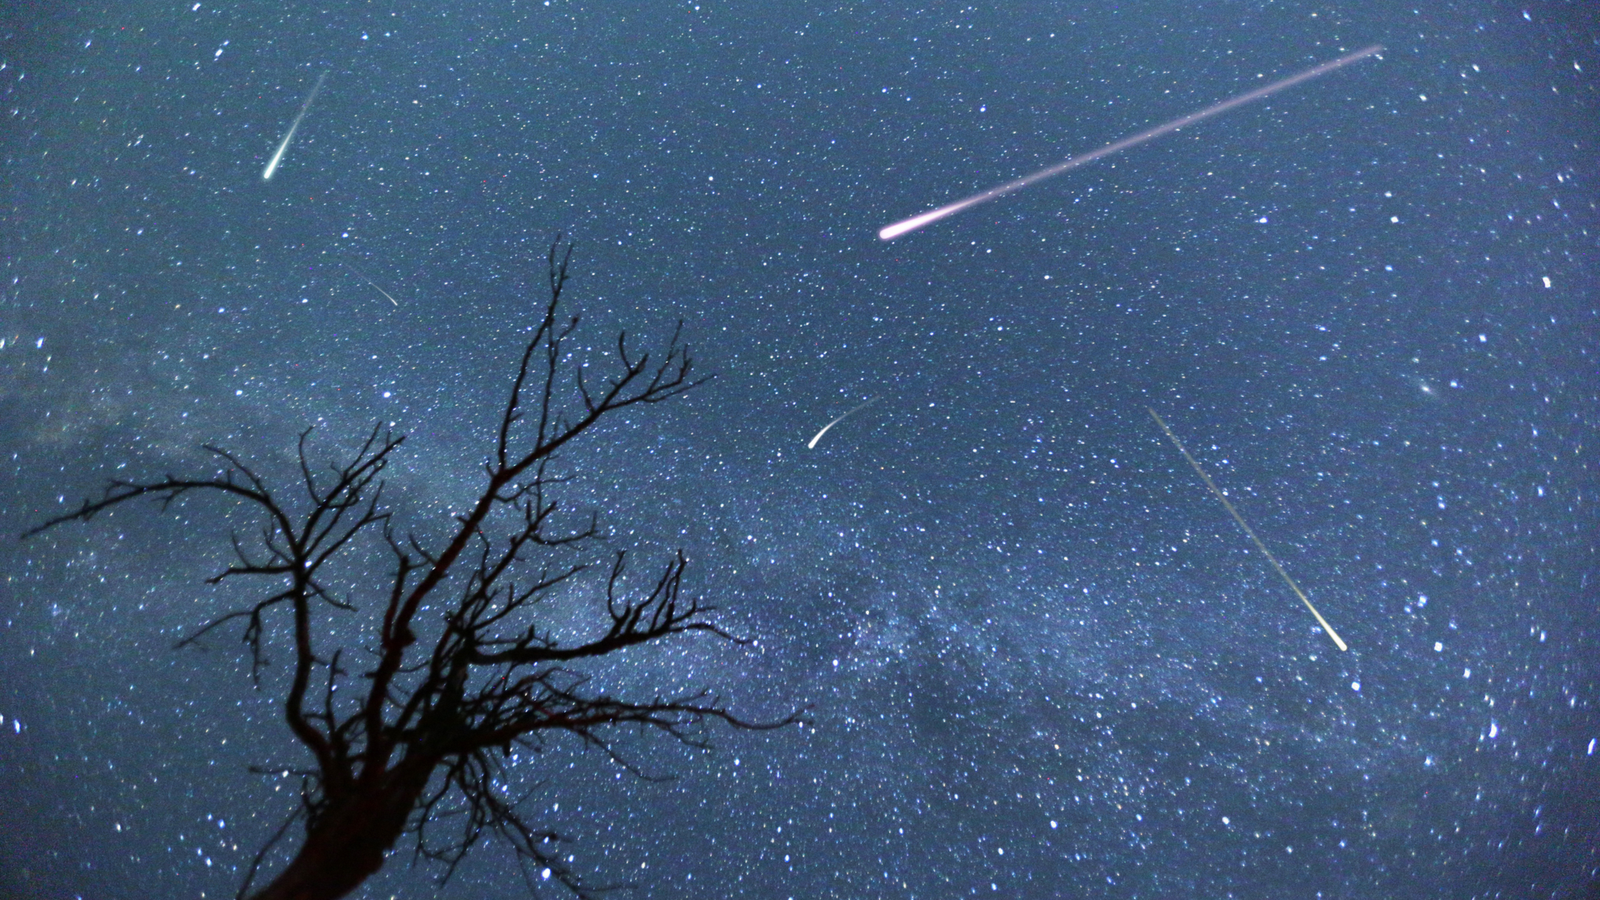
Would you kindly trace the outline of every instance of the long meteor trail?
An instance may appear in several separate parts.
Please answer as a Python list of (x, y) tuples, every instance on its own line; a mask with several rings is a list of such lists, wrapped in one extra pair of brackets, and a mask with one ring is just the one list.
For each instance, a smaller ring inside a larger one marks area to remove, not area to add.
[(1291, 589), (1310, 611), (1340, 651), (1348, 651), (1347, 645), (1311, 603), (1307, 597), (1240, 514), (1152, 407), (1146, 409), (1202, 479), (1210, 490), (1247, 534)]
[(302, 120), (323, 84), (329, 72), (324, 71), (319, 77), (315, 85), (303, 104), (261, 175), (264, 181), (271, 181)]
[(1381, 45), (1373, 45), (1171, 121), (1020, 178), (928, 212), (888, 225), (879, 231), (880, 239), (888, 241), (969, 208), (998, 198), (1104, 157), (1143, 143), (1242, 105), (1247, 104), (1379, 53), (1384, 49)]
[(874, 396), (844, 413), (825, 425), (807, 444), (808, 449), (813, 449), (821, 439), (832, 427), (845, 419), (875, 402), (880, 397)]

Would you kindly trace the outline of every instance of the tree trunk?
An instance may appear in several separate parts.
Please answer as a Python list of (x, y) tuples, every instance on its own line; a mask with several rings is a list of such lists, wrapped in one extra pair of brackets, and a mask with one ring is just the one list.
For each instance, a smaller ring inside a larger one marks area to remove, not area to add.
[(269, 884), (250, 895), (249, 900), (336, 900), (349, 894), (382, 867), (387, 853), (401, 836), (431, 773), (431, 766), (409, 776), (395, 772), (375, 790), (355, 793), (328, 807), (315, 829), (309, 832), (293, 860)]

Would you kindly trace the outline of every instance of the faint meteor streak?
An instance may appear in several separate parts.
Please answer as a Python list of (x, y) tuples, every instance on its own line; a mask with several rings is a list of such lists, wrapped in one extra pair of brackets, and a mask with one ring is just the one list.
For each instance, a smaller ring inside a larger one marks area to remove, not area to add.
[(1222, 503), (1234, 519), (1239, 524), (1292, 590), (1311, 612), (1321, 626), (1341, 651), (1349, 650), (1346, 644), (1311, 603), (1307, 597), (1247, 523), (1153, 408), (1146, 409), (1202, 479), (1216, 498)]
[(813, 449), (820, 440), (833, 426), (876, 401), (879, 397), (875, 395), (844, 413), (825, 425), (807, 444), (808, 449)]
[(1143, 143), (1242, 105), (1265, 97), (1381, 52), (1384, 48), (1380, 45), (1373, 45), (1190, 114), (1072, 158), (1029, 175), (984, 191), (956, 202), (884, 227), (879, 232), (880, 239), (888, 241), (969, 208), (1003, 196), (1120, 151)]
[(319, 77), (315, 85), (303, 104), (261, 175), (264, 181), (270, 181), (279, 166), (281, 161), (293, 138), (300, 123), (323, 84), (329, 72), (324, 71)]
[(392, 302), (395, 306), (399, 305), (395, 298), (365, 275), (346, 263), (341, 262), (342, 265), (351, 272), (367, 282), (372, 287)]

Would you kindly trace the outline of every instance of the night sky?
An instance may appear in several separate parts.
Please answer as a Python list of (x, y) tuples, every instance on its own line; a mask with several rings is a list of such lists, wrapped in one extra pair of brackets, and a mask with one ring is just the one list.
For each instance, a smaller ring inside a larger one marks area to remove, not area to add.
[[(557, 231), (577, 241), (569, 297), (586, 318), (581, 346), (603, 351), (620, 328), (659, 345), (679, 319), (710, 382), (677, 403), (626, 411), (570, 455), (566, 503), (599, 510), (616, 544), (655, 561), (682, 546), (692, 585), (752, 647), (686, 639), (599, 670), (619, 690), (713, 686), (754, 719), (809, 705), (812, 727), (722, 735), (708, 754), (651, 742), (627, 745), (666, 785), (631, 780), (600, 755), (565, 747), (518, 765), (518, 778), (551, 780), (524, 811), (567, 834), (576, 871), (657, 898), (1583, 898), (1600, 878), (1600, 495), (1595, 429), (1600, 420), (1600, 6), (1556, 3), (1049, 3), (545, 2), (300, 4), (133, 1), (110, 6), (10, 3), (0, 23), (0, 894), (25, 898), (224, 897), (292, 806), (297, 781), (247, 769), (303, 764), (278, 707), (284, 655), (255, 691), (235, 632), (180, 651), (173, 643), (245, 596), (201, 583), (230, 560), (226, 530), (251, 523), (217, 502), (131, 507), (21, 543), (15, 536), (118, 477), (213, 474), (207, 441), (244, 454), (279, 485), (293, 485), (295, 436), (310, 425), (317, 460), (342, 459), (377, 421), (409, 434), (385, 493), (402, 527), (437, 535), (475, 491)], [(1375, 43), (1377, 56), (885, 243), (877, 229)], [(526, 892), (510, 851), (488, 844), (439, 893), (432, 869), (398, 853), (361, 897), (505, 898)], [(1159, 411), (1351, 647), (1340, 653), (1155, 424)], [(274, 177), (261, 172), (325, 72)], [(877, 398), (806, 448), (822, 424)]]

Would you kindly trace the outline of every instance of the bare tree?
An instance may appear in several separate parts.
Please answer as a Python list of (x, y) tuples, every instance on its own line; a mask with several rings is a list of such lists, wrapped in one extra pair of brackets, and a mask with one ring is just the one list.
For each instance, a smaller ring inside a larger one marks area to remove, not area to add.
[[(549, 468), (559, 453), (614, 411), (671, 399), (698, 385), (680, 325), (660, 359), (630, 349), (625, 331), (617, 339), (613, 372), (601, 381), (587, 380), (581, 363), (565, 359), (579, 319), (560, 310), (571, 250), (557, 239), (548, 254), (549, 299), (522, 355), (500, 421), (482, 492), (436, 550), (396, 533), (382, 500), (382, 473), (403, 440), (375, 428), (350, 462), (319, 473), (308, 463), (307, 430), (297, 448), (306, 502), (284, 501), (238, 455), (208, 445), (224, 468), (212, 478), (111, 482), (102, 495), (27, 532), (31, 535), (145, 497), (165, 507), (189, 495), (212, 491), (255, 511), (261, 520), (258, 538), (231, 537), (236, 560), (207, 583), (254, 578), (270, 584), (263, 599), (215, 618), (179, 644), (189, 644), (225, 623), (240, 623), (258, 687), (265, 639), (292, 643), (294, 668), (282, 709), (295, 738), (309, 753), (296, 810), (256, 856), (238, 894), (260, 900), (327, 900), (345, 896), (378, 870), (402, 836), (415, 835), (415, 856), (441, 861), (444, 880), (485, 835), (502, 837), (520, 858), (585, 898), (596, 892), (565, 862), (556, 833), (529, 822), (501, 786), (515, 747), (537, 752), (552, 737), (569, 734), (640, 774), (613, 742), (630, 727), (662, 733), (693, 747), (706, 747), (706, 725), (718, 721), (743, 729), (772, 729), (800, 721), (795, 713), (768, 723), (739, 718), (710, 692), (627, 700), (594, 690), (574, 665), (695, 631), (741, 644), (709, 618), (714, 609), (682, 591), (685, 558), (681, 551), (639, 590), (627, 588), (624, 552), (583, 552), (604, 537), (593, 514), (576, 528), (558, 528), (552, 490), (562, 479)], [(538, 615), (541, 603), (588, 587), (594, 592), (595, 630), (588, 638), (562, 641)], [(298, 819), (305, 838), (286, 866), (253, 895), (248, 893), (267, 854)], [(374, 545), (390, 560), (385, 573), (346, 584), (352, 560)], [(330, 636), (341, 617), (362, 633), (353, 653)], [(361, 619), (355, 596), (385, 596), (381, 615)], [(354, 658), (371, 660), (351, 679)], [(571, 385), (558, 385), (570, 364)]]

